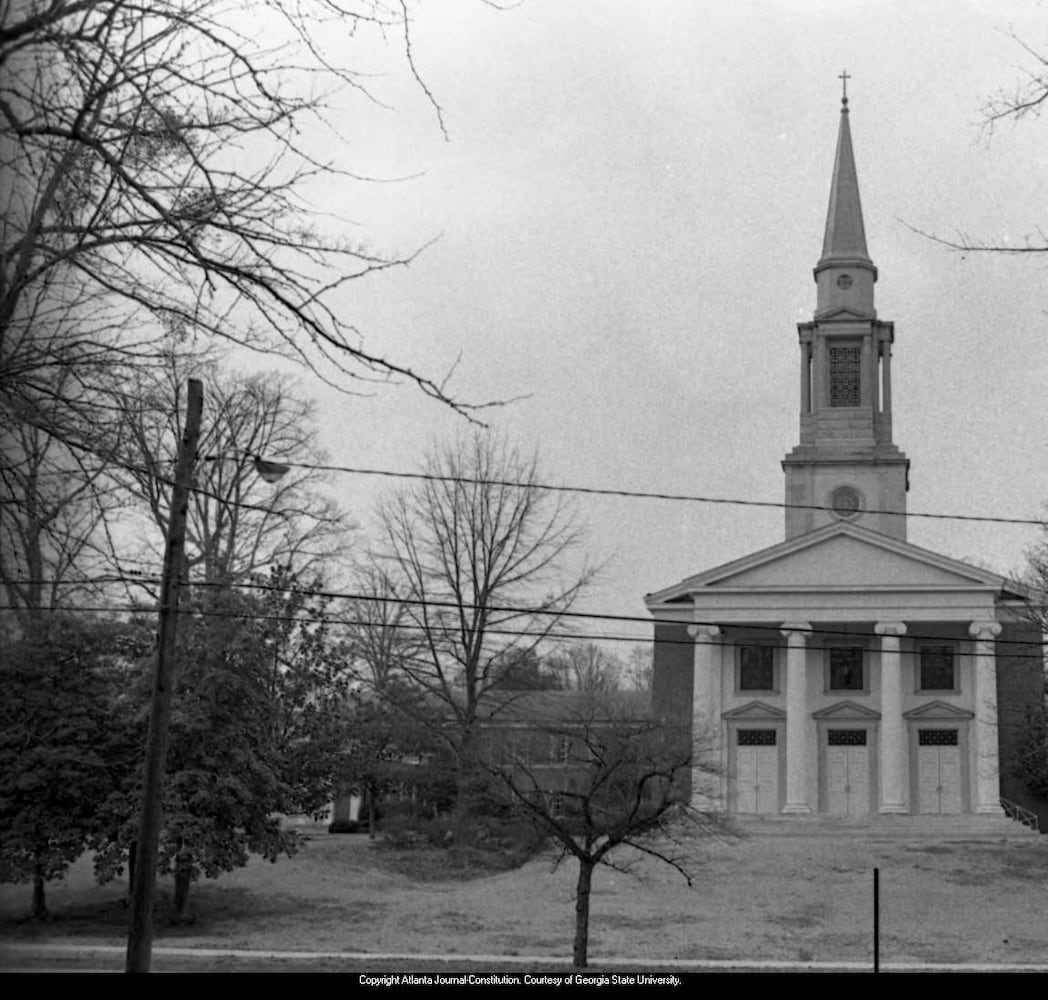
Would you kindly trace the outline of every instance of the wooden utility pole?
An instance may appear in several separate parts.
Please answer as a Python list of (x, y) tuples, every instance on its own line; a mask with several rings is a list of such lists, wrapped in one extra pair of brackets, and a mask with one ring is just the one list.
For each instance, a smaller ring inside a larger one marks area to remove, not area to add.
[(186, 421), (178, 455), (167, 530), (162, 583), (158, 615), (158, 640), (138, 832), (131, 890), (131, 913), (125, 971), (129, 973), (150, 972), (154, 906), (162, 793), (174, 683), (179, 585), (179, 575), (182, 570), (188, 502), (193, 467), (198, 448), (203, 402), (203, 389), (201, 380), (189, 379)]

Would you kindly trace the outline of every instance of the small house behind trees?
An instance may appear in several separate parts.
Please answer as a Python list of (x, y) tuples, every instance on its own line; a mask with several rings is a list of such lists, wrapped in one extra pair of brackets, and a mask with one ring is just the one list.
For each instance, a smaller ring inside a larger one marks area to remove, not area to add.
[[(567, 815), (582, 794), (593, 797), (593, 772), (612, 763), (612, 758), (622, 758), (622, 744), (660, 726), (651, 718), (648, 695), (636, 692), (612, 692), (598, 695), (588, 691), (509, 692), (493, 703), (479, 726), (478, 753), (489, 772), (496, 772), (501, 780), (494, 782), (495, 791), (510, 801), (509, 786), (528, 790), (533, 796), (544, 796), (547, 810), (554, 815)], [(616, 774), (600, 782), (595, 795), (609, 809), (616, 795), (623, 795), (624, 789), (619, 787), (625, 780), (632, 788), (641, 777), (637, 772), (639, 759), (630, 764), (621, 759), (614, 760)], [(645, 791), (648, 797), (656, 795), (654, 784)]]

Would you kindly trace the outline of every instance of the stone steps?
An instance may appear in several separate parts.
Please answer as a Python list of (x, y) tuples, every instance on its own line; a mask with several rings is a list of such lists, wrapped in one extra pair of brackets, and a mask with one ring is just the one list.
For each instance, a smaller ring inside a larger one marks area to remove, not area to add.
[(862, 817), (828, 816), (824, 815), (734, 816), (732, 820), (739, 832), (747, 836), (796, 836), (800, 837), (847, 836), (874, 838), (909, 838), (942, 840), (1005, 839), (1026, 839), (1038, 836), (1037, 832), (1004, 816), (965, 815), (877, 815)]

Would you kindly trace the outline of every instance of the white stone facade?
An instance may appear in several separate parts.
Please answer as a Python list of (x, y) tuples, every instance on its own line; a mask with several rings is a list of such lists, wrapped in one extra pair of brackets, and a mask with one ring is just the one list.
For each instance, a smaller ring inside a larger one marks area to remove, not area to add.
[(666, 672), (685, 672), (678, 654), (675, 666), (664, 654), (672, 643), (656, 644), (656, 694), (665, 710), (681, 702), (674, 692), (690, 682), (693, 725), (704, 756), (692, 782), (696, 804), (743, 812), (867, 815), (873, 813), (999, 813), (996, 646), (1020, 599), (994, 574), (857, 526), (839, 523), (696, 576), (648, 598), (649, 611), (665, 627), (678, 621), (694, 642), (690, 678), (668, 678)]

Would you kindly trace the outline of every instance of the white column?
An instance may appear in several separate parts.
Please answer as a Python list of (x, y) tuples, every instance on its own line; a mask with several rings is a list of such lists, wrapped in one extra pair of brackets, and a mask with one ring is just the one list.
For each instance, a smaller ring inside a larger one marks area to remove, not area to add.
[(973, 638), (974, 705), (974, 743), (976, 774), (975, 807), (976, 813), (999, 815), (1003, 812), (1000, 803), (998, 724), (996, 685), (995, 639), (1003, 627), (995, 621), (977, 621), (970, 624), (969, 633)]
[(891, 414), (891, 343), (887, 340), (882, 343), (882, 370), (883, 374), (882, 397), (882, 412)]
[(826, 342), (825, 337), (820, 336), (813, 343), (813, 366), (812, 375), (814, 382), (812, 397), (813, 401), (813, 410), (820, 410), (828, 406), (828, 362)]
[(906, 626), (900, 622), (882, 622), (876, 624), (875, 631), (880, 637), (880, 703), (881, 717), (879, 743), (880, 813), (907, 813), (908, 756), (907, 735), (902, 712), (902, 691), (900, 637), (906, 633)]
[(811, 346), (810, 342), (801, 341), (800, 345), (801, 359), (801, 390), (800, 411), (802, 415), (807, 415), (812, 411), (811, 398)]
[(876, 405), (877, 399), (876, 379), (877, 375), (872, 334), (868, 334), (862, 337), (861, 346), (861, 406), (870, 407), (871, 411), (875, 413), (877, 409)]
[(718, 639), (721, 630), (716, 625), (690, 625), (687, 632), (695, 641), (693, 661), (694, 665), (692, 718), (693, 754), (691, 805), (701, 811), (717, 811), (723, 807), (723, 769), (721, 765), (721, 700), (720, 681), (721, 647)]
[(781, 633), (787, 640), (786, 675), (786, 800), (783, 813), (808, 813), (812, 810), (808, 800), (808, 735), (809, 723), (807, 707), (806, 637), (812, 628), (808, 622), (783, 623)]

